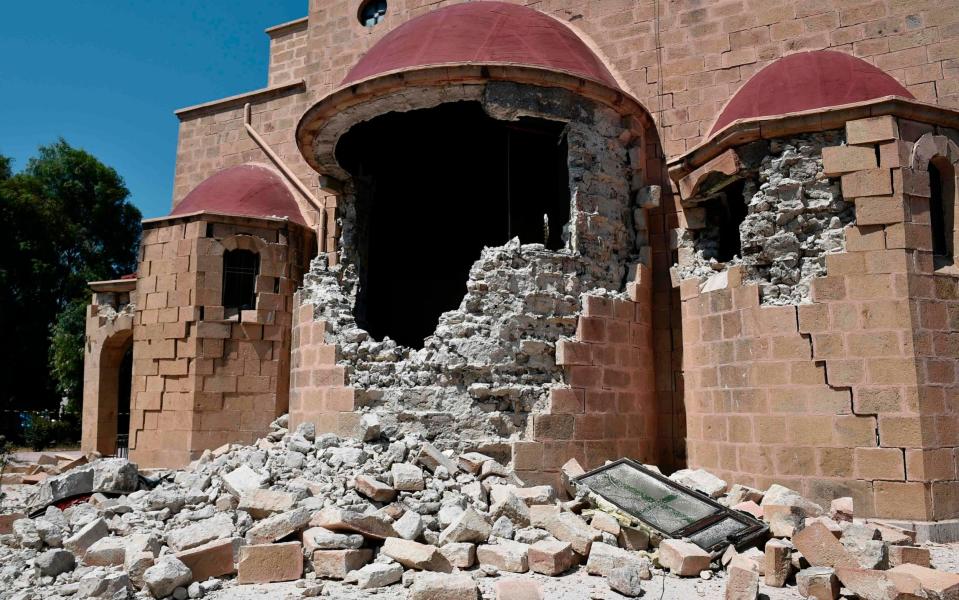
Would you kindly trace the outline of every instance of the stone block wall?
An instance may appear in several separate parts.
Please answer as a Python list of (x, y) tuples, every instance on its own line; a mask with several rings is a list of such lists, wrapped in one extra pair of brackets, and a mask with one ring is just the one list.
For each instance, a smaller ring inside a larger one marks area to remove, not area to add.
[(956, 272), (935, 268), (931, 246), (929, 177), (924, 165), (937, 153), (959, 159), (959, 147), (949, 141), (955, 131), (888, 115), (847, 122), (846, 145), (823, 149), (823, 172), (840, 180), (844, 199), (855, 203), (856, 221), (845, 230), (845, 252), (826, 255), (826, 276), (811, 281), (811, 302), (784, 306), (760, 305), (760, 286), (743, 283), (739, 267), (727, 269), (727, 286), (703, 288), (698, 278), (682, 282), (684, 357), (690, 464), (715, 470), (720, 476), (761, 487), (777, 481), (823, 501), (846, 494), (855, 497), (857, 513), (902, 519), (937, 520), (959, 517), (955, 464), (959, 431), (949, 398), (955, 389), (956, 321), (949, 318), (956, 299)]
[(275, 86), (289, 83), (303, 79), (307, 73), (308, 65), (308, 28), (307, 17), (267, 29), (267, 33), (270, 37), (270, 58), (268, 70), (268, 86)]
[[(149, 466), (182, 466), (208, 449), (230, 442), (251, 443), (269, 430), (269, 423), (288, 409), (290, 329), (293, 293), (311, 253), (312, 233), (285, 220), (203, 215), (155, 220), (145, 224), (136, 294), (141, 299), (134, 325), (134, 357), (130, 444), (132, 459)], [(223, 251), (238, 248), (256, 251), (260, 257), (256, 307), (228, 318), (222, 305)]]

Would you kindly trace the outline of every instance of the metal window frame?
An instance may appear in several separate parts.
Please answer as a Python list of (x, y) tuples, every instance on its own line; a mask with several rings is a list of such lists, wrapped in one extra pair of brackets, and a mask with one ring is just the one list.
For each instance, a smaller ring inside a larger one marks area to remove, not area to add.
[[(625, 513), (635, 518), (651, 529), (666, 538), (688, 538), (723, 520), (730, 518), (744, 525), (744, 529), (733, 536), (729, 536), (726, 541), (702, 548), (711, 553), (721, 552), (729, 545), (742, 548), (750, 545), (768, 533), (768, 526), (751, 515), (725, 507), (703, 493), (681, 485), (631, 459), (621, 458), (574, 478), (573, 482), (588, 489)], [(690, 496), (716, 509), (715, 513), (674, 531), (667, 531), (619, 503), (606, 497), (600, 492), (591, 488), (586, 480), (613, 468), (624, 464), (682, 494)]]

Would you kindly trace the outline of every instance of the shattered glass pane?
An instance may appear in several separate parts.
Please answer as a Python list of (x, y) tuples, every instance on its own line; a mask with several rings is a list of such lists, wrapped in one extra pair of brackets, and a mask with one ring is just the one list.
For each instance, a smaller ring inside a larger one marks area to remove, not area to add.
[(703, 548), (709, 548), (727, 542), (729, 536), (740, 532), (749, 526), (732, 518), (726, 517), (718, 522), (688, 536), (690, 541)]
[(662, 481), (635, 468), (627, 463), (619, 463), (603, 469), (588, 473), (577, 480), (578, 483), (584, 484), (594, 492), (617, 505), (625, 511), (644, 520), (661, 531), (672, 534), (698, 521), (720, 512), (720, 508), (667, 484)]

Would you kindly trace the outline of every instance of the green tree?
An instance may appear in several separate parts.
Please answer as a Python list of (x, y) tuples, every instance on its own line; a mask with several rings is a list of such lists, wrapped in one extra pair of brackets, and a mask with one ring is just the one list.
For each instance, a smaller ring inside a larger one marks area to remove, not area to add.
[(74, 148), (62, 139), (40, 149), (20, 173), (11, 173), (10, 160), (0, 156), (0, 326), (8, 337), (0, 347), (0, 402), (3, 408), (55, 408), (62, 393), (76, 403), (82, 391), (83, 307), (89, 300), (88, 281), (114, 278), (135, 271), (141, 213), (128, 201), (129, 191), (116, 171), (82, 149)]

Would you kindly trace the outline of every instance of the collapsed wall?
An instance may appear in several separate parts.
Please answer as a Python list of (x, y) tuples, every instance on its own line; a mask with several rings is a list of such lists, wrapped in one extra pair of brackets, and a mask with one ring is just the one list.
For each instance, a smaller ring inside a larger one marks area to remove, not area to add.
[(798, 304), (809, 301), (811, 280), (826, 275), (825, 255), (844, 251), (844, 228), (854, 220), (854, 205), (843, 198), (838, 179), (827, 177), (823, 171), (822, 148), (844, 145), (845, 136), (841, 129), (754, 142), (736, 149), (738, 168), (734, 174), (715, 173), (707, 178), (694, 196), (683, 201), (688, 227), (678, 235), (679, 274), (682, 279), (709, 277), (730, 266), (741, 265), (743, 281), (758, 285), (762, 303), (772, 305)]
[[(503, 120), (533, 117), (565, 122), (570, 221), (563, 225), (563, 247), (552, 251), (540, 243), (523, 243), (516, 237), (497, 247), (485, 247), (470, 268), (459, 307), (444, 313), (421, 349), (405, 347), (388, 338), (375, 339), (357, 324), (356, 303), (362, 292), (363, 254), (359, 245), (358, 189), (349, 181), (337, 207), (342, 251), (333, 261), (322, 255), (313, 262), (300, 293), (301, 310), (313, 311), (294, 324), (294, 364), (291, 420), (310, 412), (304, 405), (335, 388), (338, 397), (349, 396), (346, 408), (376, 414), (381, 428), (392, 435), (397, 430), (418, 432), (444, 446), (475, 446), (478, 440), (496, 441), (517, 440), (531, 433), (530, 414), (549, 411), (551, 390), (567, 387), (568, 374), (556, 358), (556, 342), (576, 336), (586, 295), (622, 300), (633, 317), (625, 286), (634, 276), (647, 239), (643, 219), (633, 220), (639, 179), (632, 174), (640, 168), (631, 164), (630, 137), (625, 135), (622, 116), (563, 90), (492, 82), (471, 95), (489, 116)], [(315, 321), (323, 325), (312, 330), (311, 343), (322, 330), (322, 352), (329, 362), (316, 359), (312, 349), (300, 356), (295, 347), (307, 350), (305, 328)], [(316, 368), (327, 374), (329, 366), (335, 365), (332, 382), (324, 375), (326, 391), (317, 390)], [(428, 294), (428, 290), (405, 289), (398, 294)], [(335, 408), (328, 401), (319, 403), (331, 410)], [(429, 261), (428, 255), (413, 259)]]

